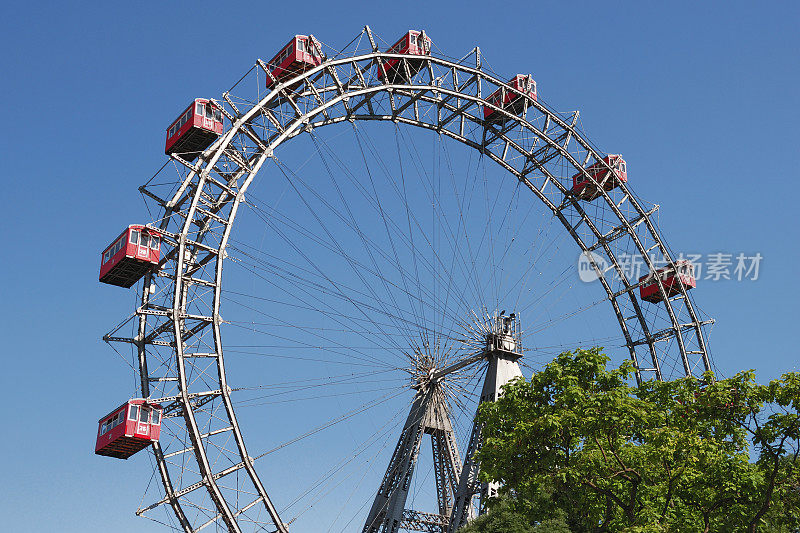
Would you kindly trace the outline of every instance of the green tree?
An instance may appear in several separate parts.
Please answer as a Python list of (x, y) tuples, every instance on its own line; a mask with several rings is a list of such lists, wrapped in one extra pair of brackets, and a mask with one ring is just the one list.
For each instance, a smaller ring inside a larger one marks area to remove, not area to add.
[(529, 525), (562, 518), (573, 532), (604, 531), (761, 531), (794, 532), (800, 530), (800, 474), (797, 461), (800, 441), (800, 374), (790, 373), (766, 385), (757, 384), (752, 370), (717, 381), (712, 374), (666, 382), (648, 381), (638, 387), (631, 385), (634, 370), (630, 361), (608, 371), (608, 358), (598, 349), (563, 353), (529, 380), (519, 379), (506, 386), (502, 399), (482, 407), (479, 417), (484, 424), (485, 442), (479, 454), (483, 478), (500, 481), (513, 504), (493, 502), (492, 508), (523, 515)]
[(459, 530), (459, 533), (572, 533), (562, 517), (550, 518), (544, 521), (534, 524), (525, 513), (521, 512), (517, 509), (518, 504), (515, 499), (507, 497), (495, 502), (490, 511), (472, 521), (465, 527)]

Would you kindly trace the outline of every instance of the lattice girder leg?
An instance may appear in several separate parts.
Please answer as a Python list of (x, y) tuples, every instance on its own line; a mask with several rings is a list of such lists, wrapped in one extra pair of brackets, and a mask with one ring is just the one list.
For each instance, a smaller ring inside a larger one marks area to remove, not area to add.
[[(474, 517), (473, 501), (474, 495), (480, 495), (480, 500), (478, 512), (482, 512), (486, 499), (497, 495), (499, 486), (496, 482), (486, 483), (479, 483), (479, 463), (476, 458), (476, 454), (482, 446), (482, 427), (476, 416), (465, 457), (465, 461), (460, 478), (450, 523), (447, 532), (453, 533)], [(493, 402), (501, 395), (502, 387), (517, 377), (522, 377), (522, 373), (517, 361), (521, 354), (497, 350), (486, 352), (489, 363), (479, 403)]]

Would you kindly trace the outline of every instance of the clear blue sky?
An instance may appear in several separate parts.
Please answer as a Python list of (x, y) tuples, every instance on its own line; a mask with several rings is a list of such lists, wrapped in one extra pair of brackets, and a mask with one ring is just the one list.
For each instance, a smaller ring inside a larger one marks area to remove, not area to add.
[(716, 363), (726, 373), (754, 367), (762, 381), (798, 367), (795, 333), (798, 320), (797, 178), (800, 66), (797, 27), (800, 11), (796, 2), (673, 2), (669, 3), (511, 2), (492, 8), (488, 2), (396, 2), (385, 8), (374, 2), (324, 3), (315, 2), (23, 3), (6, 7), (0, 30), (4, 114), (2, 140), (4, 214), (0, 324), (3, 340), (3, 438), (0, 444), (3, 528), (9, 531), (160, 531), (134, 515), (151, 472), (146, 457), (117, 463), (91, 453), (97, 418), (122, 401), (131, 387), (126, 365), (98, 338), (131, 309), (134, 296), (97, 284), (98, 254), (122, 226), (146, 218), (136, 189), (163, 163), (163, 131), (194, 95), (218, 96), (259, 58), (268, 59), (293, 33), (313, 33), (329, 45), (346, 44), (367, 23), (388, 41), (409, 28), (424, 28), (444, 52), (459, 57), (478, 44), (495, 71), (507, 74), (532, 71), (548, 103), (561, 111), (580, 109), (585, 132), (603, 151), (624, 153), (631, 169), (631, 185), (639, 195), (661, 205), (660, 223), (673, 250), (763, 254), (759, 281), (703, 283), (695, 292), (699, 303), (717, 321), (710, 339)]

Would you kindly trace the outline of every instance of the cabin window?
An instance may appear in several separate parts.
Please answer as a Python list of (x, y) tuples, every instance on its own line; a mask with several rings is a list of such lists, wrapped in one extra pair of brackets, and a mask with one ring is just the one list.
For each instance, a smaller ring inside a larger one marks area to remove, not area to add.
[(297, 45), (297, 50), (301, 52), (304, 52), (305, 50), (305, 44), (303, 40), (299, 40), (298, 38)]
[(122, 421), (124, 417), (124, 411), (120, 411), (112, 418), (105, 421), (101, 429), (101, 434), (103, 434), (118, 426)]
[(290, 54), (293, 49), (293, 45), (290, 44), (290, 45), (285, 48), (280, 54), (278, 58), (277, 63), (279, 64), (286, 60), (289, 56)]
[(202, 103), (198, 103), (196, 104), (195, 115), (200, 116), (204, 115), (203, 114), (203, 107), (204, 107)]
[(133, 244), (138, 244), (139, 238), (139, 232), (135, 230), (134, 230), (130, 232), (130, 243)]
[(150, 409), (146, 407), (142, 407), (140, 410), (139, 415), (139, 422), (146, 423), (148, 422)]
[(206, 106), (206, 116), (207, 118), (212, 119), (214, 115), (215, 108), (211, 105), (210, 104)]
[(137, 419), (139, 407), (136, 405), (131, 405), (130, 408), (128, 419), (131, 420), (135, 421)]
[(153, 249), (159, 249), (159, 238), (155, 236), (151, 236), (150, 243), (150, 247)]
[(161, 411), (159, 410), (153, 410), (152, 413), (152, 424), (159, 425), (160, 423), (161, 415)]
[(149, 235), (145, 233), (141, 234), (140, 246), (145, 247), (149, 247)]

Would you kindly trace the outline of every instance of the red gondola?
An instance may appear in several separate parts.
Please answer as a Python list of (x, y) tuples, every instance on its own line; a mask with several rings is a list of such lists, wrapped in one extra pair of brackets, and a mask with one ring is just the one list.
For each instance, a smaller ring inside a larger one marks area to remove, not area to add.
[(221, 110), (212, 102), (206, 99), (198, 98), (173, 122), (167, 130), (166, 136), (165, 153), (168, 155), (173, 153), (180, 154), (183, 158), (191, 161), (198, 157), (200, 153), (210, 146), (223, 132), (223, 116)]
[[(267, 65), (272, 75), (279, 83), (320, 65), (323, 59), (321, 52), (321, 45), (313, 36), (295, 35), (289, 42)], [(267, 76), (266, 87), (271, 88), (274, 84), (273, 80)], [(292, 86), (291, 90), (297, 88)]]
[(160, 259), (160, 235), (157, 231), (141, 225), (131, 225), (102, 253), (99, 280), (101, 282), (119, 286), (129, 288), (154, 266), (158, 264)]
[[(523, 94), (508, 90), (504, 87), (500, 87), (487, 98), (487, 102), (498, 107), (517, 115), (521, 114), (524, 110), (525, 102), (524, 95), (535, 101), (537, 100), (536, 82), (531, 75), (518, 74), (507, 83), (513, 88)], [(483, 106), (484, 120), (491, 122), (502, 122), (506, 117), (501, 113), (487, 106)]]
[[(619, 186), (619, 182), (627, 182), (627, 173), (625, 160), (619, 155), (611, 154), (587, 168), (586, 170), (594, 179), (599, 184), (607, 191), (609, 191)], [(599, 187), (593, 183), (582, 173), (578, 173), (573, 176), (573, 186), (571, 190), (579, 199), (589, 201), (593, 200), (602, 195)], [(607, 166), (613, 168), (613, 177), (609, 172)]]
[(100, 418), (95, 450), (95, 454), (125, 459), (159, 440), (163, 407), (159, 404), (151, 403), (144, 399), (131, 399), (104, 417)]
[[(431, 39), (419, 31), (413, 30), (408, 30), (386, 53), (423, 56), (431, 53)], [(383, 69), (379, 69), (378, 75), (380, 79), (383, 79), (383, 71), (385, 70), (387, 78), (390, 83), (394, 83), (399, 80), (402, 81), (408, 81), (406, 72), (401, 59), (392, 58), (383, 63)], [(423, 59), (408, 59), (407, 62), (411, 77), (420, 71), (424, 63)]]
[(692, 263), (686, 260), (679, 260), (674, 263), (674, 266), (670, 266), (657, 270), (655, 274), (649, 274), (640, 278), (640, 299), (653, 303), (663, 302), (664, 296), (659, 289), (657, 278), (661, 278), (667, 297), (671, 297), (679, 294), (681, 282), (689, 290), (696, 287), (696, 280)]

